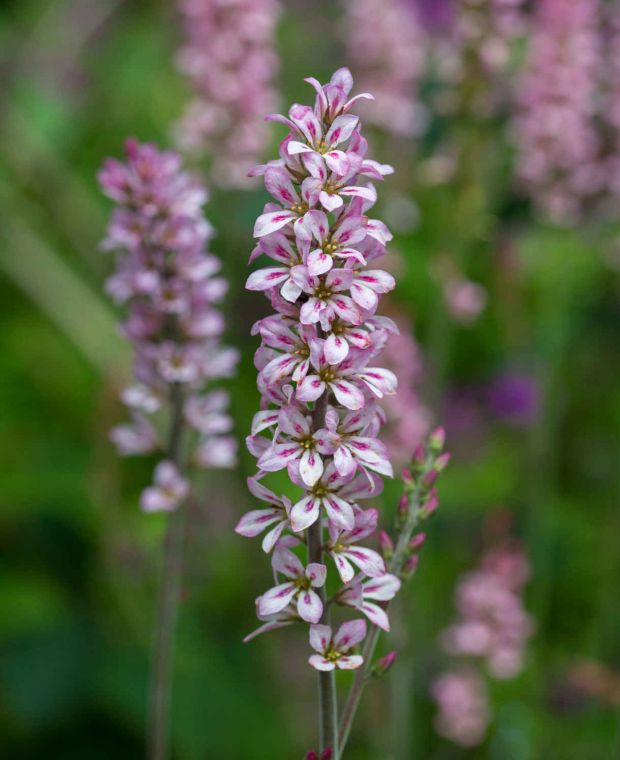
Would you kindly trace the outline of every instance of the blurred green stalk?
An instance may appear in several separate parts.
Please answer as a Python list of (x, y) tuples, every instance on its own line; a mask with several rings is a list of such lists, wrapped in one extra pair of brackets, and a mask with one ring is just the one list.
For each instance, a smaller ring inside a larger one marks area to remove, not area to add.
[[(148, 733), (149, 755), (150, 760), (167, 760), (170, 756), (170, 716), (174, 652), (183, 570), (187, 500), (168, 516), (167, 528), (164, 544), (164, 559), (160, 584), (155, 626), (155, 639), (151, 665)], [(179, 384), (171, 386), (171, 420), (167, 456), (181, 471), (182, 452), (181, 441), (183, 425), (183, 395)]]

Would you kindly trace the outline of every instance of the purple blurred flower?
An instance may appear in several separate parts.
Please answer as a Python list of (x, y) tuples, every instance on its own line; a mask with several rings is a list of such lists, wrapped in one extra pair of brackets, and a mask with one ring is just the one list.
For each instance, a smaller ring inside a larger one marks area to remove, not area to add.
[(488, 387), (486, 397), (489, 408), (499, 419), (513, 424), (526, 426), (534, 424), (537, 418), (539, 410), (539, 391), (535, 380), (530, 376), (520, 374), (506, 373), (498, 376)]
[[(182, 170), (178, 154), (160, 151), (153, 145), (127, 140), (125, 163), (108, 158), (98, 176), (102, 189), (117, 204), (109, 224), (103, 249), (118, 252), (116, 270), (107, 283), (107, 291), (116, 301), (125, 305), (128, 313), (121, 331), (133, 346), (135, 358), (135, 383), (123, 391), (121, 398), (130, 411), (132, 422), (115, 428), (110, 435), (122, 456), (168, 449), (148, 418), (168, 413), (171, 427), (185, 423), (183, 435), (195, 454), (192, 463), (199, 467), (231, 467), (235, 462), (235, 441), (229, 434), (232, 424), (227, 411), (229, 396), (219, 389), (205, 392), (208, 382), (232, 375), (238, 353), (219, 344), (224, 321), (215, 306), (226, 292), (226, 282), (216, 275), (221, 263), (205, 249), (213, 231), (201, 211), (207, 196), (203, 187)], [(163, 460), (156, 467), (153, 486), (144, 491), (141, 502), (144, 511), (173, 510), (188, 496), (189, 486), (174, 462)], [(173, 394), (181, 405), (180, 412), (174, 411)], [(178, 413), (179, 423), (171, 422)]]

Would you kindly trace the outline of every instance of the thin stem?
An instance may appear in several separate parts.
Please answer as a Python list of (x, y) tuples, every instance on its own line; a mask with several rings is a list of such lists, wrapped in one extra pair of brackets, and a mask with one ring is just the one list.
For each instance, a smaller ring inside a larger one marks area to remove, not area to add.
[[(382, 631), (378, 626), (372, 625), (364, 643), (362, 653), (364, 664), (355, 673), (354, 679), (342, 712), (339, 734), (340, 753), (344, 751), (350, 732), (372, 664), (372, 659)], [(402, 573), (409, 554), (409, 543), (414, 531), (420, 520), (420, 512), (423, 505), (424, 476), (431, 466), (430, 458), (424, 470), (418, 478), (415, 487), (410, 495), (409, 508), (405, 522), (401, 529), (392, 558), (388, 564), (388, 572), (400, 576)], [(336, 754), (336, 759), (342, 756)]]
[[(322, 752), (330, 746), (332, 749), (334, 760), (339, 759), (338, 744), (338, 712), (335, 673), (319, 671), (318, 675), (319, 695), (319, 719), (320, 751)], [(323, 556), (323, 539), (320, 519), (307, 529), (307, 552), (308, 562), (322, 562)], [(315, 431), (325, 427), (325, 417), (329, 398), (328, 393), (324, 393), (322, 397), (318, 400), (313, 415), (313, 426)], [(323, 605), (323, 614), (320, 623), (329, 624), (330, 615), (329, 606), (326, 602), (325, 587), (317, 589)]]
[[(170, 755), (170, 713), (173, 655), (181, 588), (185, 533), (186, 511), (184, 502), (169, 515), (164, 543), (164, 558), (158, 596), (154, 646), (151, 664), (149, 707), (149, 760), (166, 760)], [(171, 417), (167, 454), (168, 458), (180, 468), (181, 456), (181, 440), (183, 425), (182, 409), (183, 397), (179, 384), (173, 384), (170, 395)]]

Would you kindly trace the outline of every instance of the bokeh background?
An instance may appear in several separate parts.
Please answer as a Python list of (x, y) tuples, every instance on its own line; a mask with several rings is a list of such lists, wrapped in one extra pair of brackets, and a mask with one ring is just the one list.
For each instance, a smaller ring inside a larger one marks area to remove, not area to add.
[[(441, 482), (441, 508), (430, 525), (418, 572), (402, 597), (394, 638), (402, 662), (369, 690), (347, 754), (352, 760), (492, 758), (496, 760), (595, 760), (619, 757), (618, 712), (620, 705), (620, 351), (620, 198), (612, 175), (620, 154), (614, 123), (620, 108), (620, 45), (613, 35), (618, 2), (573, 0), (545, 16), (542, 2), (409, 0), (399, 12), (420, 14), (411, 33), (399, 22), (381, 31), (392, 2), (281, 1), (277, 32), (280, 103), (311, 102), (304, 75), (326, 80), (342, 64), (386, 97), (366, 110), (373, 155), (398, 169), (380, 188), (379, 214), (395, 231), (391, 266), (399, 284), (388, 309), (415, 339), (393, 359), (404, 362), (404, 410), (420, 427), (444, 423), (453, 460)], [(183, 32), (174, 3), (161, 0), (4, 0), (0, 18), (0, 299), (2, 319), (0, 341), (0, 756), (8, 758), (134, 758), (143, 755), (148, 655), (163, 520), (139, 513), (138, 496), (151, 477), (152, 460), (118, 460), (107, 431), (124, 416), (117, 395), (130, 372), (129, 350), (117, 334), (118, 313), (102, 291), (113, 262), (98, 251), (110, 209), (94, 179), (104, 156), (119, 155), (127, 135), (171, 145), (173, 128), (192, 92), (175, 63)], [(315, 736), (314, 677), (305, 664), (307, 642), (292, 628), (242, 646), (241, 639), (255, 624), (253, 599), (268, 583), (269, 569), (257, 545), (233, 534), (236, 519), (253, 505), (244, 485), (253, 461), (244, 452), (237, 470), (205, 476), (192, 506), (174, 696), (174, 753), (183, 760), (289, 759), (311, 748)], [(465, 749), (437, 735), (430, 683), (448, 664), (437, 638), (454, 617), (453, 591), (459, 575), (474, 568), (482, 552), (507, 536), (520, 543), (532, 566), (523, 604), (536, 623), (519, 676), (506, 681), (489, 680), (493, 719), (481, 745)], [(244, 355), (231, 389), (237, 434), (244, 438), (257, 403), (250, 325), (265, 312), (263, 298), (243, 291), (253, 223), (267, 197), (261, 188), (229, 189), (210, 181), (210, 161), (187, 158), (206, 179), (212, 193), (206, 213), (218, 232), (213, 246), (230, 281), (228, 338)], [(380, 505), (387, 524), (400, 493), (398, 482), (388, 485)], [(375, 59), (364, 39), (364, 25), (389, 41)], [(503, 6), (517, 6), (523, 17), (498, 28), (494, 13)], [(564, 38), (563, 60), (544, 54), (546, 36)], [(281, 130), (274, 125), (266, 156), (274, 155)], [(407, 456), (407, 436), (396, 447), (397, 458)]]

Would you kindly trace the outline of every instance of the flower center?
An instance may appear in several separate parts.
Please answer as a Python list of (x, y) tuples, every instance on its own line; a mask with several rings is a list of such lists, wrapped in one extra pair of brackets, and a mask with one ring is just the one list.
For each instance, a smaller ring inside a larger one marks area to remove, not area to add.
[(332, 367), (328, 367), (320, 372), (320, 377), (323, 381), (328, 383), (333, 381), (336, 377), (336, 373)]
[(326, 300), (330, 298), (332, 294), (331, 290), (328, 286), (322, 283), (316, 287), (314, 295), (317, 299), (322, 300)]
[(294, 583), (297, 588), (301, 591), (305, 591), (309, 589), (311, 585), (309, 579), (303, 577), (295, 580)]

